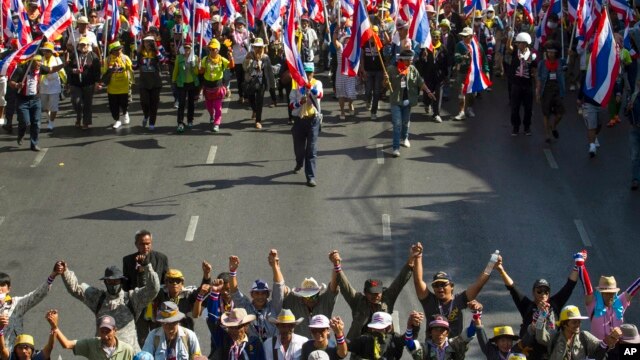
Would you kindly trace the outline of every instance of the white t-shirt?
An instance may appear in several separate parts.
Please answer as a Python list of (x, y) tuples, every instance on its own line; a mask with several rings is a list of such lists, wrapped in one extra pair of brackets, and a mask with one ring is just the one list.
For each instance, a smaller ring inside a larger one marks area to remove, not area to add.
[(264, 347), (263, 345), (266, 360), (278, 360), (273, 358), (273, 349), (277, 349), (278, 359), (297, 360), (301, 360), (302, 352), (302, 345), (309, 340), (308, 338), (293, 333), (292, 338), (285, 355), (284, 349), (280, 341), (280, 335), (277, 335), (277, 341), (274, 347), (273, 340), (273, 336), (264, 341)]
[[(58, 94), (62, 92), (62, 86), (60, 77), (58, 72), (47, 74), (42, 76), (40, 83), (40, 94)], [(58, 65), (63, 64), (59, 57), (51, 56), (49, 63), (44, 57), (42, 61), (43, 66), (51, 68)]]
[(91, 31), (87, 29), (86, 34), (82, 35), (79, 33), (78, 29), (74, 29), (74, 38), (69, 37), (71, 38), (68, 39), (68, 43), (72, 45), (74, 48), (76, 47), (78, 42), (81, 37), (87, 37), (89, 40), (93, 49), (98, 47), (98, 44), (96, 34)]

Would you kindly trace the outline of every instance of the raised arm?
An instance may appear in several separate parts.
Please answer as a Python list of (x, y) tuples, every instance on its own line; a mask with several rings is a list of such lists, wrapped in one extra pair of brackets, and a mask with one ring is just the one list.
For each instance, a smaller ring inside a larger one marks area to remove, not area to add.
[[(208, 295), (210, 291), (210, 284), (206, 283), (203, 283), (198, 290), (198, 295), (192, 309), (192, 318), (198, 318), (202, 313), (203, 307), (203, 303)], [(203, 274), (207, 270), (210, 274), (211, 266), (208, 262), (204, 261), (202, 263)]]
[(235, 275), (230, 277), (229, 285), (230, 287), (230, 294), (234, 294), (238, 291), (237, 270), (239, 266), (240, 261), (238, 256), (233, 255), (229, 257), (229, 270), (230, 274)]
[(414, 284), (416, 294), (419, 300), (423, 300), (428, 297), (430, 293), (428, 287), (426, 283), (423, 279), (423, 267), (422, 260), (423, 248), (422, 244), (419, 242), (412, 246), (412, 252), (415, 258), (413, 270)]
[[(282, 300), (287, 296), (290, 290), (285, 284), (285, 281), (280, 268), (278, 252), (277, 249), (271, 249), (269, 254), (268, 261), (272, 269), (273, 275), (273, 279), (274, 283), (277, 282), (282, 284), (283, 290), (282, 296)], [(294, 93), (293, 91), (290, 93)]]
[(59, 328), (58, 323), (58, 314), (57, 310), (49, 310), (46, 315), (46, 318), (51, 328), (51, 332), (58, 340), (62, 347), (66, 349), (74, 349), (76, 344), (76, 340), (70, 340), (66, 338), (66, 337)]
[(421, 260), (421, 252), (418, 252), (417, 247), (414, 252), (414, 246), (411, 246), (406, 264), (403, 267), (399, 273), (387, 289), (385, 290), (383, 295), (391, 306), (392, 307), (404, 287), (411, 277), (412, 275), (414, 264), (419, 260)]
[[(469, 301), (474, 300), (487, 282), (489, 280), (491, 272), (497, 263), (497, 261), (492, 263), (491, 260), (486, 267), (479, 275), (475, 282), (467, 288), (467, 297)], [(498, 260), (501, 258), (498, 256)]]
[(337, 354), (340, 359), (346, 358), (348, 351), (348, 347), (345, 339), (344, 330), (344, 323), (340, 317), (333, 317), (330, 321), (330, 326), (334, 333), (336, 341)]
[[(49, 332), (49, 336), (46, 344), (42, 350), (43, 356), (44, 354), (44, 359), (50, 359), (50, 356), (54, 346), (54, 341), (56, 336), (56, 332), (54, 328), (52, 327), (51, 326), (51, 331)], [(49, 310), (51, 311), (47, 312), (47, 317), (49, 313), (49, 312), (54, 311), (56, 310)]]
[(338, 285), (338, 277), (339, 273), (336, 271), (335, 270), (335, 265), (334, 268), (331, 272), (331, 280), (328, 286), (329, 291), (334, 294), (336, 294), (338, 291), (339, 290)]
[(625, 291), (625, 296), (628, 302), (632, 301), (631, 300), (636, 294), (640, 288), (640, 278), (639, 276)]
[(509, 287), (513, 286), (514, 282), (507, 273), (505, 269), (504, 268), (502, 258), (500, 255), (496, 264), (495, 267), (498, 271), (504, 283), (507, 287)]
[(64, 269), (62, 262), (56, 262), (51, 273), (46, 281), (37, 288), (29, 293), (21, 297), (15, 297), (13, 300), (16, 305), (13, 313), (19, 315), (23, 315), (43, 300), (48, 293), (55, 278), (59, 275), (63, 273)]
[(285, 292), (285, 288), (284, 281), (279, 265), (279, 260), (277, 256), (277, 250), (271, 248), (268, 258), (268, 263), (272, 270), (273, 280), (272, 292), (271, 299), (272, 308), (275, 313), (279, 313), (282, 308), (282, 303), (284, 298)]
[(9, 349), (6, 346), (4, 334), (4, 331), (9, 322), (9, 316), (7, 315), (0, 315), (0, 360), (8, 360), (10, 355)]
[(154, 271), (151, 263), (144, 266), (145, 285), (143, 287), (139, 287), (133, 290), (131, 297), (131, 300), (133, 300), (133, 304), (137, 314), (139, 314), (147, 305), (150, 302), (156, 297), (160, 289), (160, 286), (158, 274)]
[(342, 269), (341, 264), (342, 261), (338, 250), (332, 250), (329, 254), (329, 260), (332, 262), (335, 274), (337, 274), (337, 282), (341, 292), (345, 300), (348, 304), (351, 309), (357, 306), (357, 292), (355, 288), (351, 285), (346, 275)]

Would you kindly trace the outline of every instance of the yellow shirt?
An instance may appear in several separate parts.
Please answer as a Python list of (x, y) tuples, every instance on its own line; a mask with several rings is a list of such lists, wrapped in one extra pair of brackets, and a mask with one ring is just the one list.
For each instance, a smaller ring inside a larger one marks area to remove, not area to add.
[(219, 55), (215, 60), (208, 56), (202, 59), (200, 67), (204, 69), (204, 79), (207, 81), (214, 81), (221, 80), (223, 77), (224, 70), (228, 68), (229, 60)]
[(133, 70), (132, 63), (129, 57), (125, 55), (115, 56), (110, 55), (106, 62), (106, 66), (103, 66), (102, 73), (106, 73), (107, 69), (112, 69), (111, 79), (107, 85), (107, 94), (128, 94), (130, 86), (133, 82)]

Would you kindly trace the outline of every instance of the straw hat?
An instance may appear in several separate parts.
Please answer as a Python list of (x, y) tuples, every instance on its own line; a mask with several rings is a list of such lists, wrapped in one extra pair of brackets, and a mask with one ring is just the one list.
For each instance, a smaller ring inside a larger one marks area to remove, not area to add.
[(601, 276), (599, 280), (599, 283), (597, 289), (598, 290), (602, 293), (616, 293), (620, 290), (617, 286), (616, 279), (612, 276)]
[(302, 317), (297, 319), (295, 317), (291, 310), (287, 309), (282, 309), (278, 315), (277, 318), (269, 317), (268, 320), (270, 323), (277, 324), (293, 324), (297, 325), (301, 323), (304, 319)]
[(252, 322), (256, 319), (256, 315), (248, 315), (244, 308), (235, 308), (230, 311), (222, 315), (221, 320), (222, 325), (226, 327), (233, 327), (238, 326)]
[(301, 297), (311, 297), (322, 292), (326, 289), (326, 284), (319, 285), (317, 281), (312, 277), (310, 278), (306, 278), (302, 281), (301, 286), (293, 289), (292, 291), (294, 295)]
[(518, 340), (519, 338), (518, 336), (514, 334), (512, 327), (508, 326), (503, 326), (499, 327), (495, 327), (493, 328), (493, 332), (494, 336), (489, 340), (495, 342), (498, 338), (503, 337), (507, 337), (512, 339), (513, 340)]

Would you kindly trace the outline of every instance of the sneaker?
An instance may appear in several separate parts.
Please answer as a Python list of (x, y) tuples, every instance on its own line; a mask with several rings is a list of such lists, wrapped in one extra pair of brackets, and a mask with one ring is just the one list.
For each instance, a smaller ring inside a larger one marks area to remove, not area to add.
[(345, 115), (340, 115), (339, 118), (339, 120), (343, 120), (342, 121), (346, 120), (346, 119)]
[(519, 134), (519, 129), (515, 128), (513, 128), (512, 131), (511, 136), (513, 137), (517, 137)]
[(148, 130), (153, 131), (155, 130), (155, 126), (153, 125), (149, 125), (148, 128)]
[(258, 129), (262, 129), (262, 127), (261, 123), (257, 122), (255, 124), (255, 128)]
[(559, 133), (558, 131), (554, 129), (553, 131), (552, 129), (552, 134), (555, 139), (558, 139), (559, 137)]
[(31, 150), (37, 152), (41, 151), (41, 148), (37, 145), (31, 145)]
[(213, 132), (217, 132), (215, 133), (219, 132), (219, 125), (214, 125), (213, 128)]
[(178, 109), (179, 106), (178, 101), (175, 101), (173, 107), (175, 108), (173, 109)]
[(392, 156), (396, 158), (400, 156), (400, 152), (399, 149), (394, 150), (392, 152)]
[(527, 128), (527, 129), (524, 130), (526, 136), (532, 136), (531, 130)]
[(569, 89), (570, 91), (574, 91), (576, 90), (576, 86), (572, 84), (572, 86), (571, 84)]
[(301, 173), (300, 172), (302, 168), (302, 166), (296, 166), (293, 171), (294, 175), (295, 174)]
[(23, 137), (18, 136), (20, 137), (17, 138), (17, 143), (19, 146), (23, 144)]
[(377, 120), (377, 114), (373, 113), (371, 115), (371, 119), (373, 120)]
[(640, 182), (639, 181), (634, 179), (635, 180), (632, 180), (630, 189), (633, 191), (637, 191), (640, 186)]
[(409, 141), (408, 138), (400, 142), (400, 145), (407, 148), (411, 148), (409, 147), (411, 146)]
[(371, 110), (372, 106), (370, 102), (368, 102), (366, 106), (366, 108), (369, 112)]
[(315, 179), (312, 178), (307, 181), (307, 186), (312, 187), (316, 187), (317, 185), (317, 183)]
[(148, 123), (148, 117), (144, 117), (143, 121), (142, 122), (142, 127), (146, 127)]
[(437, 123), (441, 123), (443, 122), (442, 118), (438, 115), (436, 115), (435, 117), (434, 115), (434, 119)]
[(115, 121), (115, 122), (112, 126), (112, 128), (117, 129), (122, 126), (122, 125), (121, 121), (117, 120), (119, 121)]
[(190, 128), (194, 127), (193, 126), (193, 122), (191, 121), (187, 123), (187, 127)]
[(177, 132), (179, 133), (183, 133), (184, 131), (184, 126), (183, 124), (179, 124), (177, 128)]
[(597, 148), (595, 143), (591, 143), (589, 147), (589, 154), (590, 158), (594, 158), (595, 157), (597, 152)]
[(123, 123), (125, 124), (129, 124), (130, 122), (130, 118), (128, 113), (127, 111), (124, 115)]
[(600, 146), (600, 144), (598, 139), (596, 136), (595, 141), (594, 143), (597, 148), (601, 147)]
[(54, 129), (54, 122), (50, 121), (49, 120), (48, 125), (47, 127), (49, 131), (53, 131)]
[(461, 111), (461, 112), (453, 118), (456, 120), (464, 120), (466, 116), (464, 111)]
[(467, 110), (467, 112), (468, 116), (472, 118), (475, 117), (475, 114), (472, 107), (468, 107)]

